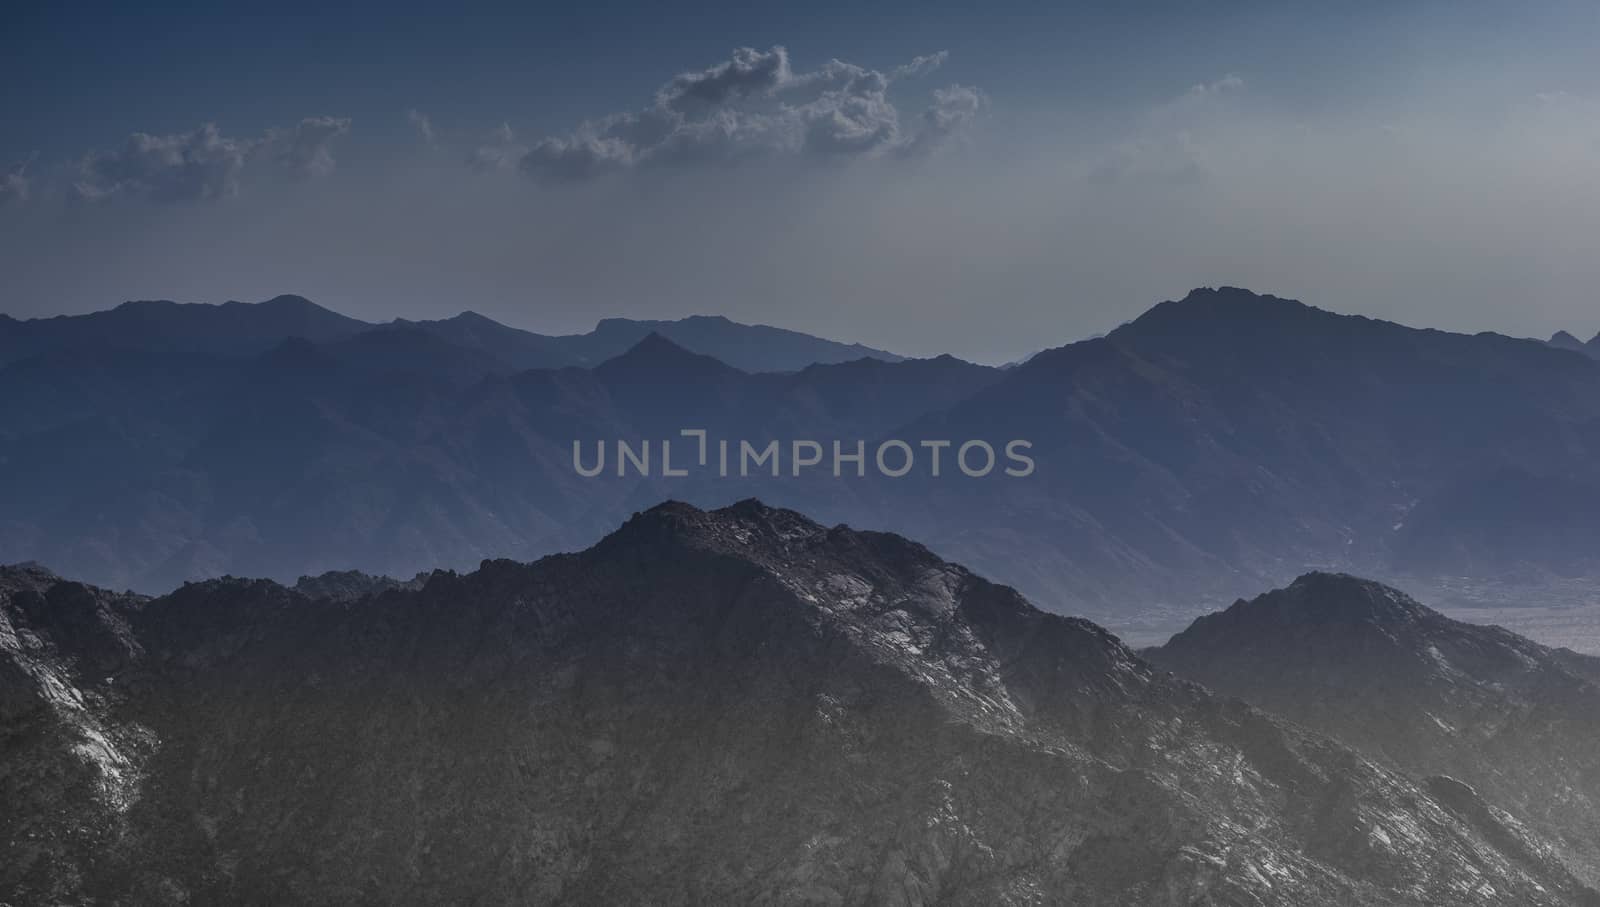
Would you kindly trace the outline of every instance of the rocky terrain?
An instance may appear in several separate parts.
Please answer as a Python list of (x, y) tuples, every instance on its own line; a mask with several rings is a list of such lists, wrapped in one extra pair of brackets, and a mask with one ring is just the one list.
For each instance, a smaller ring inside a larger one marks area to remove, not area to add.
[(1472, 786), (1488, 802), (1508, 810), (1555, 841), (1566, 863), (1588, 880), (1600, 879), (1600, 659), (1543, 646), (1498, 627), (1455, 621), (1382, 584), (1343, 575), (1309, 574), (1288, 586), (1200, 619), (1165, 645), (1142, 653), (1155, 664), (1356, 746), (1376, 759), (1419, 777), (1445, 774)]
[(1367, 755), (1165, 674), (1089, 622), (1053, 615), (897, 536), (827, 527), (750, 501), (712, 512), (670, 502), (637, 515), (590, 550), (527, 564), (493, 560), (467, 575), (436, 571), (417, 587), (332, 576), (316, 598), (268, 581), (225, 578), (189, 585), (160, 598), (113, 594), (27, 567), (0, 571), (0, 903), (23, 904), (607, 904), (1566, 905), (1598, 902), (1539, 835), (1456, 779), (1412, 777)]

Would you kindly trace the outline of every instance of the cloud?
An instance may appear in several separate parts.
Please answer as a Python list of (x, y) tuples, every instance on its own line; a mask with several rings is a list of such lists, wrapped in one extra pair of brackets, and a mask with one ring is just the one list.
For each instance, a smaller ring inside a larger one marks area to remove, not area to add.
[(239, 139), (223, 136), (215, 124), (206, 124), (190, 132), (160, 136), (135, 132), (119, 150), (90, 152), (79, 161), (72, 194), (81, 200), (98, 201), (119, 197), (138, 197), (163, 202), (211, 201), (237, 195), (242, 174), (255, 161), (268, 158), (296, 177), (324, 176), (335, 168), (330, 142), (349, 131), (350, 119), (312, 116), (289, 128), (267, 130), (260, 138)]
[(657, 105), (679, 111), (692, 110), (701, 105), (714, 108), (733, 100), (769, 92), (793, 79), (786, 49), (778, 45), (765, 53), (751, 48), (738, 48), (733, 53), (731, 59), (696, 73), (687, 73), (676, 76), (660, 89), (657, 96)]
[(468, 159), (469, 166), (474, 170), (480, 172), (514, 168), (517, 164), (530, 150), (526, 145), (518, 142), (511, 126), (507, 123), (503, 123), (488, 135), (486, 141), (475, 149)]
[(350, 118), (324, 117), (307, 117), (293, 127), (268, 131), (264, 146), (272, 149), (275, 159), (294, 176), (304, 178), (329, 175), (336, 167), (330, 146), (333, 140), (348, 133), (351, 125)]
[(1089, 170), (1088, 177), (1093, 182), (1108, 184), (1124, 182), (1172, 186), (1194, 185), (1206, 181), (1211, 165), (1201, 136), (1211, 132), (1232, 103), (1231, 99), (1245, 88), (1245, 81), (1237, 75), (1228, 74), (1211, 82), (1195, 84), (1180, 94), (1150, 108), (1143, 116), (1133, 135), (1111, 147), (1100, 162)]
[(237, 194), (239, 177), (252, 151), (253, 142), (224, 138), (215, 124), (207, 124), (189, 133), (163, 136), (134, 133), (120, 150), (91, 152), (79, 164), (79, 178), (74, 187), (78, 198), (94, 201), (116, 196), (137, 195), (160, 201), (212, 200)]
[(922, 113), (921, 120), (922, 127), (905, 149), (909, 153), (919, 153), (930, 150), (950, 137), (964, 131), (987, 105), (987, 97), (975, 87), (952, 85), (933, 92), (934, 102)]
[(1212, 82), (1193, 85), (1185, 94), (1185, 97), (1191, 99), (1213, 97), (1242, 89), (1246, 84), (1241, 77), (1230, 73)]
[(810, 71), (796, 73), (784, 46), (769, 49), (737, 48), (728, 59), (704, 69), (675, 75), (658, 89), (650, 106), (637, 112), (616, 113), (586, 122), (568, 134), (543, 138), (524, 148), (507, 133), (473, 153), (474, 169), (498, 169), (514, 156), (517, 168), (534, 179), (554, 183), (590, 180), (612, 173), (651, 166), (725, 164), (759, 158), (808, 156), (831, 159), (890, 156), (927, 152), (970, 125), (986, 103), (981, 92), (958, 84), (933, 92), (933, 103), (920, 115), (904, 119), (890, 92), (898, 82), (930, 74), (946, 62), (947, 52), (921, 56), (886, 73), (834, 59)]
[(30, 155), (0, 175), (0, 207), (26, 202), (30, 196), (31, 182), (26, 172), (35, 155)]
[(940, 51), (934, 54), (918, 56), (908, 63), (891, 70), (890, 78), (894, 80), (924, 76), (942, 67), (949, 57), (948, 51)]
[(414, 128), (425, 143), (431, 146), (436, 144), (436, 135), (430, 118), (425, 114), (415, 109), (409, 109), (406, 114), (407, 121)]
[(1178, 186), (1198, 184), (1205, 180), (1208, 172), (1204, 153), (1189, 132), (1180, 132), (1170, 135), (1139, 138), (1115, 146), (1089, 174), (1091, 181), (1108, 184), (1130, 181), (1143, 184)]

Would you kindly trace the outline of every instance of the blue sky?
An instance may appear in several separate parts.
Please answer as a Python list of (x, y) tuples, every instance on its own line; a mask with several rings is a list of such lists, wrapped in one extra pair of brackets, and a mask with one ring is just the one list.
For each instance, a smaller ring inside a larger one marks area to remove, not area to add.
[(1600, 17), (1580, 3), (586, 4), (557, 8), (486, 4), (140, 8), (47, 5), (6, 11), (0, 40), (0, 244), (0, 267), (9, 275), (0, 310), (22, 317), (105, 308), (127, 298), (250, 299), (295, 291), (361, 317), (438, 317), (468, 307), (535, 330), (579, 330), (610, 314), (665, 317), (705, 311), (811, 330), (904, 350), (998, 360), (1106, 328), (1196, 284), (1237, 283), (1339, 309), (1452, 328), (1527, 334), (1600, 331), (1595, 257), (1600, 159)]

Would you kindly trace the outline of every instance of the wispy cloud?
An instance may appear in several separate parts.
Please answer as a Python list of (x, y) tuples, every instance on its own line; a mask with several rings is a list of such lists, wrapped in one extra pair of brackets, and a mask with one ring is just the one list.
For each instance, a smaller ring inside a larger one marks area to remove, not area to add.
[(408, 110), (406, 114), (407, 121), (418, 134), (425, 144), (431, 146), (436, 144), (436, 136), (432, 122), (429, 116), (414, 108)]
[(1089, 171), (1090, 180), (1101, 183), (1132, 182), (1171, 186), (1195, 184), (1206, 180), (1209, 167), (1204, 143), (1195, 136), (1223, 111), (1231, 99), (1245, 88), (1245, 81), (1237, 75), (1227, 74), (1213, 81), (1194, 85), (1148, 110), (1141, 119), (1134, 135), (1113, 145), (1098, 164)]
[(31, 155), (13, 165), (0, 176), (0, 207), (26, 202), (30, 196), (31, 182), (26, 171), (36, 155)]
[(507, 123), (503, 123), (488, 134), (483, 142), (476, 147), (468, 159), (468, 163), (474, 171), (484, 172), (514, 168), (529, 150), (527, 146), (519, 142), (512, 127)]

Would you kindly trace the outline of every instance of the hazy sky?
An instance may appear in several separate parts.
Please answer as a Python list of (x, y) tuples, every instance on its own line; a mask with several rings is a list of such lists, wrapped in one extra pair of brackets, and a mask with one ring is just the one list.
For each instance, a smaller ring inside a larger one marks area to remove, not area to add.
[(1563, 327), (1587, 339), (1600, 327), (1600, 17), (1592, 3), (899, 3), (578, 4), (562, 9), (456, 3), (432, 11), (397, 3), (327, 10), (287, 4), (126, 9), (44, 4), (0, 16), (0, 311), (23, 317), (94, 310), (136, 297), (218, 302), (296, 292), (359, 318), (443, 317), (468, 308), (534, 331), (586, 331), (599, 317), (725, 314), (918, 354), (945, 352), (996, 362), (1106, 329), (1196, 285), (1238, 284), (1334, 309), (1459, 330), (1544, 335)]

